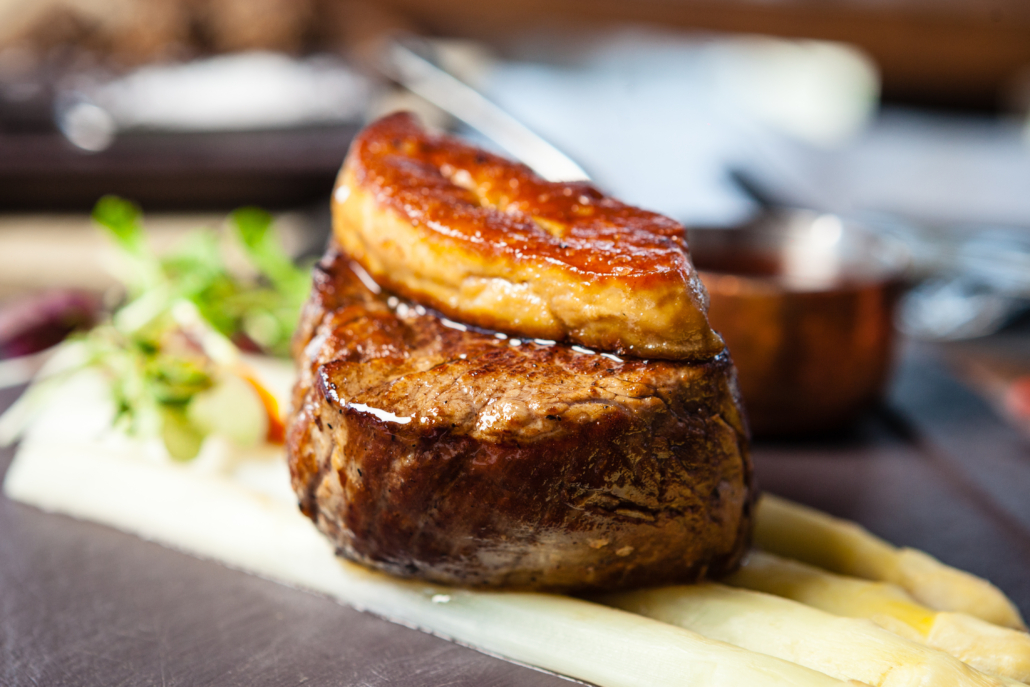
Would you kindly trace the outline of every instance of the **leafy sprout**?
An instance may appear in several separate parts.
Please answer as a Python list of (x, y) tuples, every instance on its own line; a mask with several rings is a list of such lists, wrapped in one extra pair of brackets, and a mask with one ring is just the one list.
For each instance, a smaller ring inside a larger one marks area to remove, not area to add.
[(275, 234), (271, 215), (260, 208), (248, 207), (234, 211), (229, 217), (230, 228), (257, 277), (240, 276), (230, 271), (222, 255), (220, 237), (212, 230), (196, 232), (174, 252), (162, 258), (156, 257), (148, 248), (139, 207), (129, 201), (113, 196), (104, 196), (94, 208), (93, 218), (121, 250), (129, 269), (126, 287), (133, 300), (160, 290), (163, 303), (155, 304), (159, 309), (181, 298), (192, 302), (206, 321), (220, 333), (245, 348), (255, 348), (274, 355), (287, 355), (290, 338), (310, 288), (310, 271), (298, 267), (286, 256)]
[[(119, 249), (127, 269), (125, 276), (128, 301), (105, 323), (83, 337), (88, 353), (88, 364), (103, 370), (109, 378), (116, 406), (116, 422), (132, 432), (157, 434), (175, 459), (187, 460), (197, 455), (205, 437), (222, 429), (238, 438), (242, 415), (265, 412), (263, 406), (254, 411), (254, 394), (247, 394), (247, 384), (255, 383), (240, 367), (238, 348), (255, 349), (275, 355), (285, 355), (302, 306), (310, 289), (309, 271), (295, 266), (278, 243), (271, 215), (259, 208), (242, 208), (229, 215), (229, 229), (252, 267), (252, 274), (236, 274), (227, 267), (219, 234), (211, 230), (199, 230), (168, 256), (157, 257), (149, 248), (139, 206), (115, 196), (106, 196), (97, 203), (91, 216)], [(255, 422), (269, 421), (263, 414)]]
[(93, 209), (92, 216), (96, 222), (107, 229), (110, 235), (121, 248), (126, 252), (133, 255), (142, 255), (146, 253), (144, 230), (141, 221), (141, 213), (138, 207), (133, 203), (115, 196), (108, 195), (100, 199)]

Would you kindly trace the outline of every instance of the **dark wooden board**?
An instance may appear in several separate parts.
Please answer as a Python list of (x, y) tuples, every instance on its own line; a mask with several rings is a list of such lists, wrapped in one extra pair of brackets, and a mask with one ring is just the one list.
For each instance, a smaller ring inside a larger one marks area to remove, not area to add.
[[(570, 683), (352, 610), (321, 597), (233, 571), (94, 524), (79, 522), (0, 499), (0, 684), (7, 685), (545, 685)], [(1026, 614), (1030, 604), (1030, 446), (996, 419), (984, 404), (949, 377), (926, 350), (914, 350), (901, 366), (888, 408), (862, 422), (849, 436), (833, 440), (757, 445), (754, 452), (759, 478), (765, 488), (859, 521), (895, 543), (920, 547), (948, 562), (989, 578), (1008, 592)], [(0, 451), (0, 470), (5, 470), (13, 452)], [(0, 408), (10, 403), (16, 392), (0, 392)]]

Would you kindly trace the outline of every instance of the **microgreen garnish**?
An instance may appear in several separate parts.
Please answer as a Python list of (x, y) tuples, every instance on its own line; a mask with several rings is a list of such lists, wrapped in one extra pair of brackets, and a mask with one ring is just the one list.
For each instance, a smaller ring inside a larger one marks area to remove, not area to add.
[(309, 271), (296, 267), (284, 253), (276, 238), (271, 215), (257, 208), (243, 208), (229, 215), (228, 226), (253, 270), (244, 276), (230, 271), (223, 256), (219, 234), (212, 230), (196, 231), (172, 254), (160, 258), (149, 249), (140, 210), (134, 203), (108, 195), (95, 204), (93, 219), (112, 239), (121, 254), (128, 301), (106, 322), (82, 337), (87, 353), (87, 364), (103, 371), (110, 382), (116, 408), (115, 422), (131, 432), (160, 436), (171, 457), (184, 461), (196, 456), (206, 435), (221, 434), (238, 441), (264, 438), (272, 419), (263, 403), (265, 396), (250, 388), (256, 382), (240, 365), (239, 348), (254, 349), (277, 355), (286, 355), (292, 332), (310, 287)]

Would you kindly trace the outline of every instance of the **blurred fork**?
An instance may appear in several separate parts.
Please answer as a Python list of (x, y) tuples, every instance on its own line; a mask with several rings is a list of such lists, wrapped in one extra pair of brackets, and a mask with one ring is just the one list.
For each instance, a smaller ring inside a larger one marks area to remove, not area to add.
[(432, 58), (433, 48), (429, 42), (412, 37), (392, 39), (386, 43), (378, 65), (385, 75), (424, 99), (455, 117), (482, 134), (549, 181), (589, 181), (590, 177), (585, 170), (564, 153), (528, 128), (476, 90), (441, 67)]

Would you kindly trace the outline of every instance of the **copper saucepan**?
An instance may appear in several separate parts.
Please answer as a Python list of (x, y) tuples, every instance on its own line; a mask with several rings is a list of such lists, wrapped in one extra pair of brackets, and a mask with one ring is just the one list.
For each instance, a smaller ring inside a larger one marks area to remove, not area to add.
[(710, 323), (723, 336), (738, 369), (740, 387), (754, 435), (779, 436), (828, 432), (846, 426), (882, 396), (891, 366), (894, 338), (893, 313), (908, 262), (907, 252), (901, 243), (837, 216), (801, 210), (779, 209), (767, 211), (749, 225), (730, 229), (694, 229), (689, 231), (690, 252), (710, 295)]

